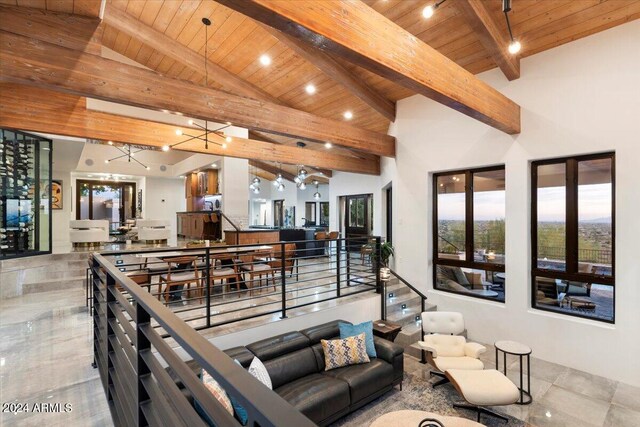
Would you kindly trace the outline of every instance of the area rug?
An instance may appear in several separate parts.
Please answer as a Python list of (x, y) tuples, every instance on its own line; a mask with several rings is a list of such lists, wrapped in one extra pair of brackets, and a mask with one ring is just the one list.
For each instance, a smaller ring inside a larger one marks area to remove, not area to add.
[[(360, 409), (334, 423), (331, 427), (367, 427), (380, 416), (389, 412), (401, 410), (419, 410), (431, 412), (443, 415), (463, 417), (475, 420), (476, 415), (474, 411), (452, 408), (452, 402), (463, 402), (455, 389), (449, 384), (433, 388), (430, 382), (419, 375), (405, 372), (402, 392), (396, 388)], [(495, 417), (482, 415), (481, 423), (491, 427), (498, 426), (521, 427), (526, 426), (526, 423), (516, 418), (501, 413), (509, 418), (508, 425)]]

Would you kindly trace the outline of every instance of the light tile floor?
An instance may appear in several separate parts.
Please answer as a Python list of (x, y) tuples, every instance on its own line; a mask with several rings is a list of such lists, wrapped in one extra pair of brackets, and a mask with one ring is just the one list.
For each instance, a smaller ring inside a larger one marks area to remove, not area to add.
[[(494, 409), (520, 419), (533, 426), (542, 427), (552, 426), (573, 427), (640, 427), (640, 388), (532, 357), (531, 362), (531, 388), (534, 402), (529, 405), (515, 405), (496, 407)], [(415, 357), (405, 356), (405, 372), (420, 372), (425, 378), (429, 378), (430, 366), (421, 364)], [(508, 359), (507, 375), (515, 384), (519, 384), (519, 360), (513, 357)], [(487, 351), (481, 356), (486, 368), (495, 369), (495, 346), (486, 343)], [(449, 384), (443, 387), (453, 387)], [(502, 360), (499, 367), (502, 369)], [(526, 374), (526, 365), (523, 370)]]
[[(91, 320), (84, 307), (84, 293), (80, 288), (69, 291), (56, 291), (32, 294), (0, 301), (0, 403), (27, 403), (32, 410), (35, 403), (71, 403), (71, 413), (0, 413), (0, 426), (111, 426), (112, 422), (97, 370), (92, 368), (92, 335)], [(535, 402), (527, 406), (513, 405), (499, 409), (525, 421), (532, 426), (588, 427), (593, 426), (622, 427), (640, 426), (640, 388), (635, 387), (534, 358), (531, 361), (531, 383)], [(429, 367), (410, 356), (406, 356), (405, 369), (410, 372), (419, 372), (427, 378)], [(482, 357), (488, 369), (494, 367), (495, 349), (489, 344), (488, 350)], [(512, 360), (508, 370), (509, 377), (518, 383), (517, 360)]]

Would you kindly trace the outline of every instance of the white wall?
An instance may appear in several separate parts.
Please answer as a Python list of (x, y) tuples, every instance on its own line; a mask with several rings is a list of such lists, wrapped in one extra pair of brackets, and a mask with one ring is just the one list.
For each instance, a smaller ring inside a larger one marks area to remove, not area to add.
[[(372, 177), (334, 175), (331, 188), (332, 202), (339, 195), (372, 191), (375, 197), (389, 179), (393, 180), (395, 204), (394, 239), (398, 272), (421, 289), (428, 290), (429, 299), (441, 309), (464, 312), (470, 337), (490, 343), (498, 339), (514, 339), (532, 346), (534, 356), (578, 369), (640, 386), (640, 308), (640, 264), (637, 250), (640, 239), (638, 165), (640, 158), (640, 21), (635, 21), (522, 60), (521, 79), (510, 82), (496, 69), (478, 76), (522, 106), (522, 133), (510, 136), (421, 96), (415, 96), (398, 102), (396, 123), (392, 131), (397, 137), (397, 158), (383, 162), (383, 176), (376, 185)], [(530, 164), (532, 160), (615, 150), (616, 161), (616, 324), (612, 325), (532, 309), (530, 299)], [(487, 302), (432, 290), (430, 173), (439, 171), (497, 164), (506, 164), (506, 273), (508, 277), (506, 303)], [(380, 210), (376, 208), (375, 231), (380, 231)]]
[(71, 245), (69, 235), (69, 221), (72, 217), (72, 209), (75, 215), (75, 206), (72, 202), (72, 186), (71, 175), (69, 171), (54, 171), (52, 173), (52, 180), (62, 180), (63, 190), (63, 204), (61, 210), (52, 210), (52, 253), (68, 253), (71, 249)]
[(145, 194), (142, 198), (147, 219), (156, 219), (169, 220), (171, 223), (171, 238), (168, 242), (169, 245), (177, 245), (177, 219), (176, 212), (186, 211), (186, 201), (184, 195), (184, 179), (178, 178), (170, 178), (172, 179), (147, 177), (145, 184)]

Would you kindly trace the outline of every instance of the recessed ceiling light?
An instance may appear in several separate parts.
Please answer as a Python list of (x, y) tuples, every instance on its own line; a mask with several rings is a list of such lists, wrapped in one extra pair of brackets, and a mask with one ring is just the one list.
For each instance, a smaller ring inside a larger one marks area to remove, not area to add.
[(194, 121), (190, 119), (189, 121), (188, 119), (188, 124), (191, 125), (195, 124), (194, 123)]
[(92, 174), (88, 174), (87, 177), (93, 177), (93, 175)]
[(227, 148), (227, 144), (225, 143), (223, 143), (222, 146), (223, 149), (226, 149)]
[(232, 123), (227, 121), (226, 124), (226, 125), (231, 126), (232, 124)]
[(232, 142), (232, 137), (230, 136), (226, 136), (225, 141), (229, 143)]
[(309, 85), (306, 85), (305, 90), (309, 95), (316, 93), (316, 89), (315, 85), (311, 84), (307, 84)]
[(260, 63), (264, 66), (268, 66), (270, 65), (272, 61), (270, 56), (266, 54), (262, 54), (259, 59)]
[(353, 117), (353, 113), (350, 111), (346, 111), (343, 113), (343, 117), (348, 120), (351, 120)]
[(113, 141), (108, 141), (109, 146), (110, 145), (113, 145)]
[(327, 142), (324, 144), (325, 148), (329, 149), (332, 148), (332, 144), (329, 142)]
[(214, 168), (217, 168), (217, 164), (215, 163), (214, 163), (210, 165)]
[(166, 152), (170, 150), (170, 146), (169, 145), (166, 145), (162, 146), (162, 151), (165, 151)]
[(514, 54), (518, 53), (521, 49), (521, 45), (519, 41), (515, 40), (511, 42), (508, 47), (508, 51), (512, 54)]
[(433, 16), (434, 12), (434, 7), (431, 5), (429, 5), (425, 7), (422, 12), (422, 16), (427, 19), (431, 18)]

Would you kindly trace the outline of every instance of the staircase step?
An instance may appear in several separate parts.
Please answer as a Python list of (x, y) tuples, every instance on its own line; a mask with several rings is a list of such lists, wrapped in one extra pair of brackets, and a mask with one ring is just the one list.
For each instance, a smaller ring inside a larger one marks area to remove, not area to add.
[(85, 277), (84, 274), (81, 276), (61, 278), (38, 282), (39, 283), (26, 283), (22, 285), (22, 294), (26, 294), (33, 293), (76, 288), (80, 288), (84, 287), (85, 281)]

